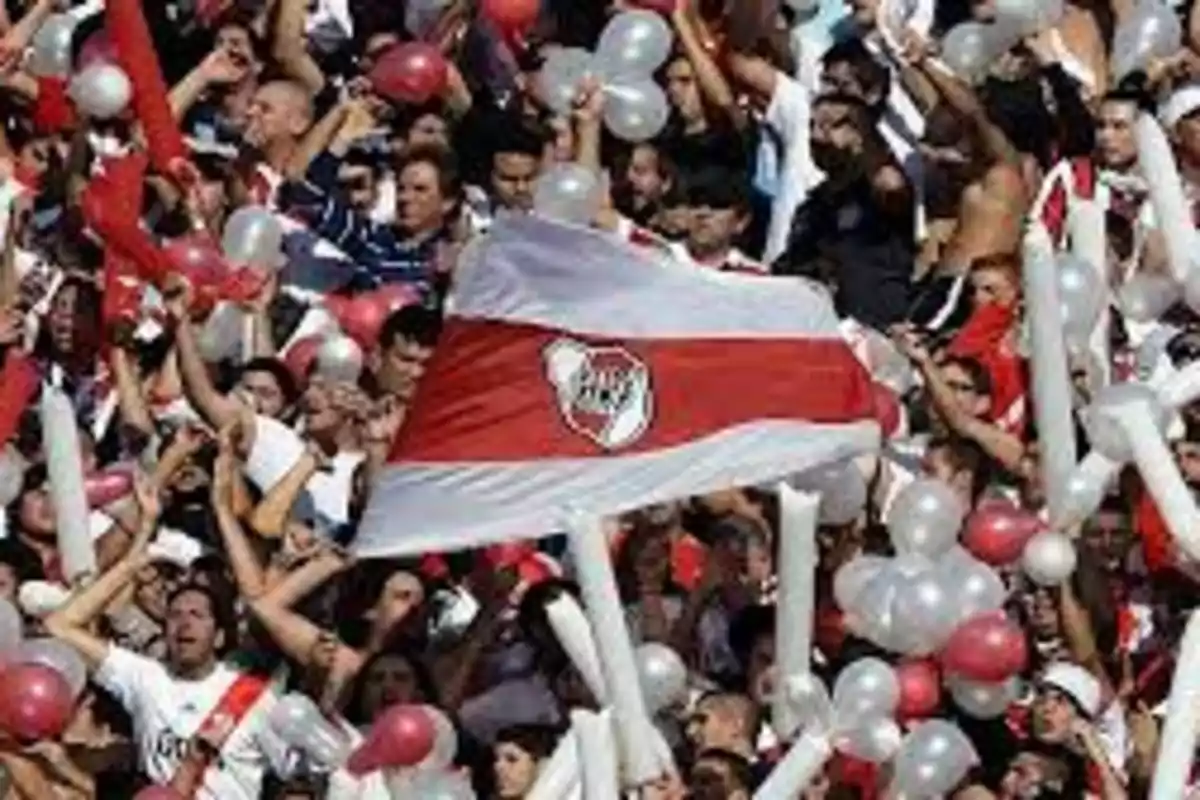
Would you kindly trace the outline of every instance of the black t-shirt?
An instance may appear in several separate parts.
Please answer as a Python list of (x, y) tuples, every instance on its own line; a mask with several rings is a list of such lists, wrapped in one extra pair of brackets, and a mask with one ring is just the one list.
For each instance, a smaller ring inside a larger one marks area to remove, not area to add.
[(817, 188), (797, 210), (793, 218), (788, 248), (772, 267), (776, 274), (805, 276), (833, 286), (838, 314), (853, 317), (863, 324), (882, 329), (903, 320), (910, 303), (911, 279), (916, 251), (913, 229), (915, 212), (912, 204), (898, 212), (884, 209), (876, 197), (868, 176), (864, 174), (845, 186), (836, 187), (826, 183)]

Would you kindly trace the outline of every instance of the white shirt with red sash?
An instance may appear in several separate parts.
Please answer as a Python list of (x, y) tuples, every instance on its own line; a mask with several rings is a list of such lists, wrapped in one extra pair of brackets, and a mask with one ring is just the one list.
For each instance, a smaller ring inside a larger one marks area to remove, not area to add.
[(267, 759), (259, 738), (266, 724), (266, 716), (278, 697), (278, 690), (269, 677), (242, 670), (227, 662), (219, 662), (213, 671), (203, 680), (184, 680), (171, 675), (162, 663), (113, 645), (93, 679), (117, 699), (131, 716), (140, 770), (154, 783), (169, 784), (188, 754), (191, 740), (203, 729), (218, 726), (220, 717), (229, 717), (236, 723), (220, 748), (220, 754), (210, 764), (194, 797), (200, 800), (256, 800), (260, 795)]

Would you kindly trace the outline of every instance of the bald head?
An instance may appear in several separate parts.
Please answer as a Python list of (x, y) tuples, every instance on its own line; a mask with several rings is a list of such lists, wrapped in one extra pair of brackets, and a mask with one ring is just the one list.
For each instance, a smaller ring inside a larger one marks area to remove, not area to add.
[(262, 85), (255, 94), (247, 114), (247, 126), (244, 136), (248, 144), (266, 151), (285, 145), (292, 145), (305, 133), (312, 123), (313, 111), (311, 94), (301, 85), (292, 81), (276, 80)]

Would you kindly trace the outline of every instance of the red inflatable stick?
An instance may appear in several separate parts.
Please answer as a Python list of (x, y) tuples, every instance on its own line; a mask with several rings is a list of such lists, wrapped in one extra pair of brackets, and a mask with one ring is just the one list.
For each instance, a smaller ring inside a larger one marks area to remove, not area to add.
[(187, 160), (182, 136), (170, 108), (166, 86), (140, 0), (109, 0), (106, 5), (106, 32), (115, 49), (119, 64), (130, 80), (133, 90), (133, 108), (142, 127), (151, 162), (156, 170), (166, 175), (173, 175), (181, 162)]

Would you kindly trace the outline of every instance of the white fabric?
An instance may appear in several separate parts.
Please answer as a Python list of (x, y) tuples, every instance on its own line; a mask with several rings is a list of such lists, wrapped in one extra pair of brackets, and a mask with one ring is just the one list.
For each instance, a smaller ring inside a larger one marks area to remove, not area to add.
[(770, 220), (763, 260), (769, 264), (783, 253), (786, 247), (795, 209), (803, 203), (811, 190), (824, 179), (824, 175), (812, 162), (810, 147), (810, 89), (781, 73), (777, 73), (774, 93), (767, 108), (765, 120), (780, 138), (783, 152), (778, 190), (773, 200)]
[[(166, 784), (173, 777), (188, 749), (191, 737), (196, 733), (240, 673), (229, 664), (221, 662), (208, 677), (199, 681), (182, 680), (171, 676), (162, 664), (113, 645), (93, 677), (96, 683), (114, 695), (131, 717), (139, 767), (152, 782)], [(229, 736), (221, 750), (221, 758), (205, 772), (202, 784), (194, 796), (199, 800), (255, 800), (259, 797), (266, 760), (258, 739), (258, 733), (265, 724), (265, 716), (277, 698), (273, 688), (268, 688)]]
[(1200, 84), (1189, 84), (1174, 91), (1162, 105), (1159, 112), (1159, 118), (1163, 125), (1169, 129), (1173, 127), (1182, 119), (1200, 108)]
[(692, 268), (663, 258), (660, 270), (648, 268), (649, 253), (606, 234), (559, 225), (529, 215), (508, 217), (477, 247), (468, 247), (461, 259), (452, 296), (455, 316), (523, 323), (601, 337), (674, 339), (730, 337), (747, 338), (839, 338), (838, 321), (824, 287), (800, 278), (766, 278)]

